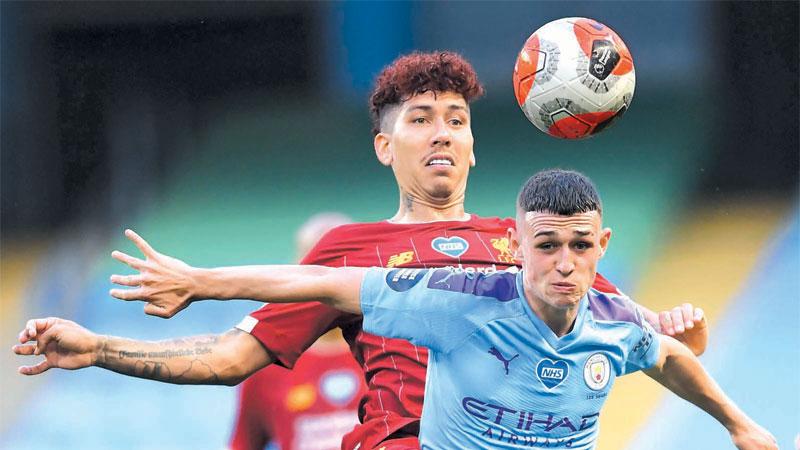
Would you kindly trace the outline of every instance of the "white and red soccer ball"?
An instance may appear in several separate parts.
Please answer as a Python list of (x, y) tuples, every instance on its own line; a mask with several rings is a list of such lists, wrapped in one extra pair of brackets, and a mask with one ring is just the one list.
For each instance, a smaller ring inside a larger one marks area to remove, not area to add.
[(569, 139), (579, 139), (589, 137), (604, 130), (625, 112), (629, 106), (634, 92), (635, 75), (632, 57), (626, 45), (614, 31), (595, 20), (584, 18), (564, 18), (546, 24), (533, 33), (525, 43), (519, 54), (514, 68), (513, 81), (516, 98), (527, 118), (539, 129), (552, 136)]

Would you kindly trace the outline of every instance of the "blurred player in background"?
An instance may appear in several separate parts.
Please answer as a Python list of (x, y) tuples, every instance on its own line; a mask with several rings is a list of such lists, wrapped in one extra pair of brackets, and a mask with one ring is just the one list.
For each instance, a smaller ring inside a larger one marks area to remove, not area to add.
[[(273, 365), (258, 371), (241, 384), (238, 395), (237, 415), (229, 446), (233, 450), (262, 450), (268, 443), (281, 450), (335, 450), (341, 448), (342, 437), (358, 423), (358, 407), (360, 399), (366, 392), (363, 373), (359, 365), (353, 358), (338, 329), (334, 329), (322, 336), (300, 357), (292, 370)], [(332, 228), (352, 222), (351, 218), (339, 213), (320, 213), (311, 217), (297, 232), (295, 242), (298, 261), (310, 250), (324, 234)]]
[[(464, 201), (469, 170), (475, 163), (469, 104), (484, 93), (471, 64), (455, 53), (415, 53), (398, 58), (379, 75), (370, 99), (376, 156), (381, 164), (392, 168), (399, 188), (399, 206), (396, 214), (386, 221), (342, 226), (330, 231), (304, 259), (303, 264), (372, 267), (453, 267), (458, 270), (489, 272), (519, 267), (507, 237), (507, 229), (514, 227), (514, 219), (484, 218), (465, 212)], [(299, 356), (324, 333), (339, 327), (365, 373), (368, 390), (359, 413), (362, 423), (343, 439), (342, 449), (419, 449), (417, 437), (422, 409), (428, 352), (406, 341), (375, 336), (361, 330), (361, 316), (345, 313), (320, 303), (284, 305), (270, 304), (246, 317), (235, 329), (221, 335), (201, 336), (152, 343), (96, 335), (71, 322), (53, 318), (28, 321), (19, 341), (37, 340), (39, 353), (47, 348), (45, 361), (19, 370), (31, 376), (53, 367), (77, 368), (95, 365), (128, 375), (174, 383), (199, 384), (235, 384), (271, 362), (291, 368)], [(223, 271), (223, 279), (207, 279), (208, 272), (154, 251), (142, 238), (129, 230), (127, 234), (145, 255), (145, 261), (116, 251), (113, 256), (140, 271), (138, 275), (111, 277), (115, 283), (139, 288), (127, 291), (113, 290), (111, 295), (123, 299), (148, 299), (145, 313), (169, 318), (197, 299), (254, 298), (257, 292), (237, 289), (238, 268)], [(703, 353), (708, 339), (703, 312), (686, 303), (659, 315), (646, 311), (647, 320), (657, 328), (682, 340), (696, 353)], [(592, 286), (602, 292), (620, 292), (599, 274)], [(18, 354), (32, 354), (31, 346), (15, 347)], [(173, 356), (161, 359), (166, 350)]]

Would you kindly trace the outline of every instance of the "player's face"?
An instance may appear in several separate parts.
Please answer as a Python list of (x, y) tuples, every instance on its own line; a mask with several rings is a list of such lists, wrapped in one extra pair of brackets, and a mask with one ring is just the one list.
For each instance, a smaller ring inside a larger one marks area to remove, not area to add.
[(597, 263), (607, 248), (611, 233), (611, 229), (601, 229), (602, 222), (600, 214), (596, 211), (567, 216), (538, 212), (529, 212), (517, 217), (517, 231), (512, 234), (512, 242), (517, 241), (522, 259), (526, 294), (530, 296), (529, 300), (542, 303), (557, 309), (567, 309), (576, 307), (593, 283), (596, 273)]
[(375, 149), (379, 159), (384, 165), (391, 166), (401, 190), (418, 201), (440, 204), (463, 196), (470, 167), (475, 165), (469, 108), (461, 94), (450, 92), (426, 92), (412, 97), (387, 114), (388, 125), (375, 137)]

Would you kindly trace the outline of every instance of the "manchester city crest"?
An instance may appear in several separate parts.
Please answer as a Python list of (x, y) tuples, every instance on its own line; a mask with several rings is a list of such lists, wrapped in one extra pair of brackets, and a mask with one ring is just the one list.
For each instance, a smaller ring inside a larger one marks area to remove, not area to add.
[(593, 353), (587, 360), (584, 366), (584, 379), (587, 386), (593, 390), (603, 390), (607, 385), (610, 378), (610, 363), (607, 356), (601, 353)]

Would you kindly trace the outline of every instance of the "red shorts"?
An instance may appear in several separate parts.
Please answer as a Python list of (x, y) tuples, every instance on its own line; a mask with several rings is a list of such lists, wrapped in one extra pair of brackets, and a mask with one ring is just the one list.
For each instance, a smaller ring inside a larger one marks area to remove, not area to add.
[(390, 439), (383, 442), (372, 450), (420, 450), (419, 442), (416, 437), (409, 437), (405, 438)]

